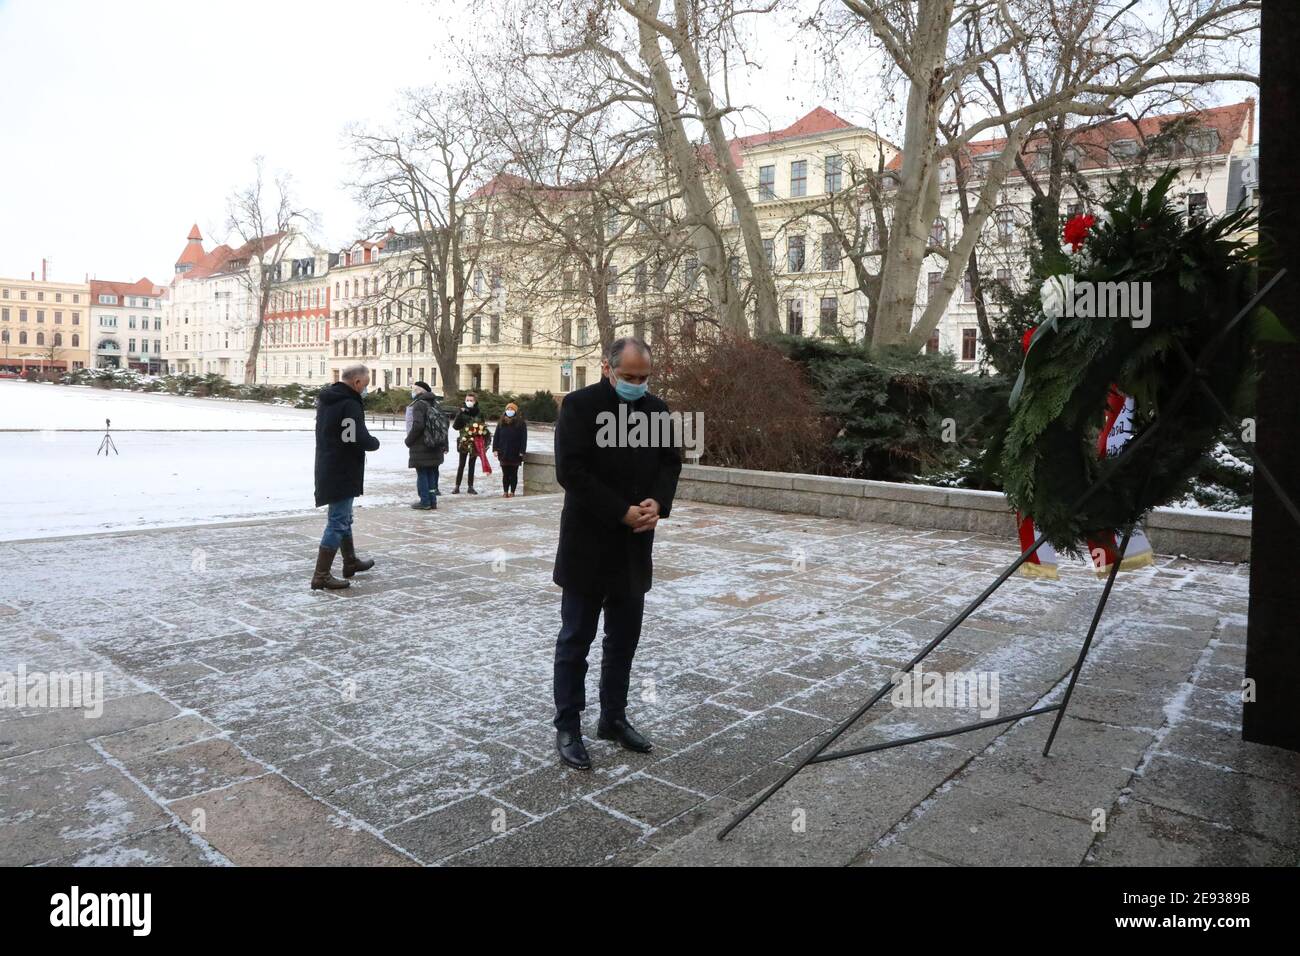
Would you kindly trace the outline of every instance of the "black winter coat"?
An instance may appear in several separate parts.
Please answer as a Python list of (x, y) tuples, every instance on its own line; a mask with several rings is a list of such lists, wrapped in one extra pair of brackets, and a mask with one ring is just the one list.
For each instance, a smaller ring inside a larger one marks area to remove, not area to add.
[(348, 383), (336, 382), (322, 389), (316, 400), (315, 492), (315, 502), (317, 507), (363, 495), (365, 453), (379, 449), (381, 443), (366, 430), (363, 404), (358, 393)]
[(667, 404), (650, 393), (630, 404), (621, 400), (607, 379), (568, 394), (561, 404), (554, 440), (557, 481), (565, 490), (553, 580), (557, 585), (590, 594), (628, 595), (645, 593), (651, 588), (653, 531), (636, 533), (621, 522), (628, 508), (649, 497), (658, 501), (661, 518), (669, 517), (681, 468), (681, 453), (679, 448), (598, 447), (598, 415), (605, 411), (617, 416), (619, 404), (629, 404), (629, 411), (667, 412)]
[(517, 416), (513, 423), (503, 415), (499, 421), (492, 440), (492, 448), (501, 464), (516, 465), (523, 461), (527, 445), (527, 426), (525, 421)]
[(442, 447), (435, 449), (429, 448), (424, 439), (425, 420), (430, 407), (438, 398), (431, 393), (423, 392), (411, 403), (412, 415), (412, 425), (404, 440), (409, 450), (408, 468), (436, 467), (442, 464), (447, 449)]

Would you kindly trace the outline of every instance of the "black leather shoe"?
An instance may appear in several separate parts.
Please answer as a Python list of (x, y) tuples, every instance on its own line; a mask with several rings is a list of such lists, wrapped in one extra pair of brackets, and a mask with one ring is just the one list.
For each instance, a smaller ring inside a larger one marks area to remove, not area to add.
[(583, 742), (581, 733), (575, 733), (568, 731), (557, 731), (556, 740), (556, 749), (562, 761), (567, 765), (575, 769), (590, 771), (592, 764)]
[(651, 743), (631, 726), (625, 719), (607, 721), (603, 720), (598, 724), (597, 735), (598, 739), (614, 741), (625, 749), (640, 753), (650, 753), (653, 748)]

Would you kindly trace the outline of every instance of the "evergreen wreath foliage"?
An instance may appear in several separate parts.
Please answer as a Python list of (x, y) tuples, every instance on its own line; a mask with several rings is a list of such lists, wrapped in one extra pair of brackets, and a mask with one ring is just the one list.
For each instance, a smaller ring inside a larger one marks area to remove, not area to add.
[[(1037, 262), (1039, 282), (1070, 273), (1079, 282), (1149, 282), (1149, 326), (1136, 328), (1129, 318), (1050, 316), (1037, 329), (1025, 357), (1002, 447), (1003, 485), (1010, 503), (1033, 521), (1056, 549), (1076, 555), (1087, 536), (1124, 527), (1153, 508), (1182, 496), (1198, 464), (1223, 427), (1219, 412), (1199, 388), (1185, 389), (1189, 372), (1178, 350), (1179, 345), (1196, 361), (1213, 342), (1204, 367), (1204, 379), (1230, 411), (1239, 406), (1249, 385), (1250, 324), (1242, 321), (1220, 340), (1215, 340), (1252, 295), (1256, 249), (1237, 236), (1254, 222), (1250, 209), (1188, 223), (1168, 198), (1174, 171), (1161, 175), (1147, 192), (1136, 187), (1105, 202), (1105, 215), (1089, 230), (1080, 252), (1048, 250)], [(1120, 455), (1099, 460), (1096, 444), (1111, 386), (1137, 400), (1132, 437)], [(1076, 506), (1090, 487), (1112, 475), (1104, 488)]]

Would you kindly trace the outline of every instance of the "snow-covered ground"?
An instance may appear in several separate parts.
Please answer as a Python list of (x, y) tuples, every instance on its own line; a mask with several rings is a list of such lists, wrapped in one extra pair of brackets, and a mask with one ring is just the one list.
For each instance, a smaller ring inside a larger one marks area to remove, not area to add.
[[(170, 527), (307, 512), (313, 509), (314, 412), (266, 405), (3, 381), (0, 390), (0, 541), (155, 527)], [(365, 494), (357, 507), (393, 504), (415, 500), (414, 481), (400, 429), (375, 431), (382, 448), (368, 456)], [(98, 455), (104, 417), (111, 418), (118, 455)], [(500, 494), (499, 473), (493, 458), (494, 474), (475, 483), (484, 494)], [(442, 490), (450, 492), (457, 464), (454, 449), (442, 470)], [(551, 448), (550, 431), (534, 429), (529, 445), (537, 451)]]
[(111, 419), (113, 430), (153, 429), (212, 430), (227, 429), (250, 430), (313, 429), (314, 412), (308, 410), (232, 400), (196, 398), (71, 386), (6, 381), (0, 381), (0, 429), (86, 429), (102, 431), (105, 418)]

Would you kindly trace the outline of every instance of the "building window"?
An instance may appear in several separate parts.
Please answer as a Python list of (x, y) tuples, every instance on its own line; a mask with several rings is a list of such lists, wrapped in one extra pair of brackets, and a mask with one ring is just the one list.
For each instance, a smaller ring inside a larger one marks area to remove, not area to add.
[(691, 257), (685, 260), (684, 276), (685, 288), (688, 291), (694, 290), (699, 271), (699, 259)]
[(787, 333), (791, 335), (803, 335), (803, 303), (801, 299), (792, 299), (787, 301)]
[(521, 344), (525, 346), (531, 347), (533, 334), (532, 320), (531, 316), (524, 316), (521, 320)]
[(830, 271), (838, 269), (840, 265), (840, 246), (834, 232), (823, 232), (820, 237), (821, 267), (822, 271)]
[(974, 301), (974, 287), (973, 278), (971, 273), (968, 269), (963, 275), (963, 301), (968, 303)]
[(946, 244), (947, 240), (947, 228), (946, 221), (941, 217), (937, 217), (934, 221), (930, 233), (930, 239), (932, 244), (938, 246), (942, 246)]
[(938, 330), (932, 333), (926, 344), (925, 350), (927, 354), (935, 354), (939, 351), (940, 343)]
[(997, 239), (1004, 244), (1009, 244), (1014, 236), (1014, 210), (1008, 206), (1003, 206), (996, 211), (996, 219)]
[(769, 271), (775, 271), (775, 242), (773, 238), (765, 238), (762, 241), (765, 258)]
[(838, 297), (822, 297), (820, 304), (820, 316), (819, 331), (822, 336), (835, 336), (838, 332)]
[(1194, 130), (1186, 136), (1186, 146), (1188, 151), (1196, 155), (1205, 155), (1213, 152), (1217, 149), (1219, 142), (1217, 130), (1210, 128)]
[(927, 301), (934, 301), (940, 293), (943, 273), (938, 271), (931, 271), (927, 277)]
[(775, 194), (774, 184), (775, 178), (775, 166), (769, 165), (760, 167), (759, 172), (759, 199), (764, 200), (775, 199)]
[(646, 294), (649, 290), (649, 281), (648, 268), (646, 262), (641, 262), (636, 266), (635, 275), (635, 292), (638, 294)]
[(1187, 214), (1189, 222), (1197, 222), (1205, 219), (1208, 215), (1208, 198), (1206, 192), (1197, 192), (1193, 193), (1189, 193), (1187, 199)]
[(962, 332), (961, 359), (964, 361), (974, 361), (976, 357), (977, 329), (971, 328), (964, 328)]
[(1111, 146), (1112, 155), (1119, 160), (1127, 160), (1135, 158), (1139, 152), (1139, 147), (1137, 141), (1133, 139), (1121, 139), (1113, 142)]
[(791, 197), (801, 197), (807, 195), (807, 160), (800, 160), (791, 162), (790, 183), (791, 187), (790, 192)]
[(825, 177), (825, 191), (829, 194), (840, 192), (842, 185), (843, 156), (826, 156), (824, 173)]
[(787, 240), (787, 271), (794, 273), (804, 271), (805, 263), (805, 241), (803, 236), (790, 236)]

